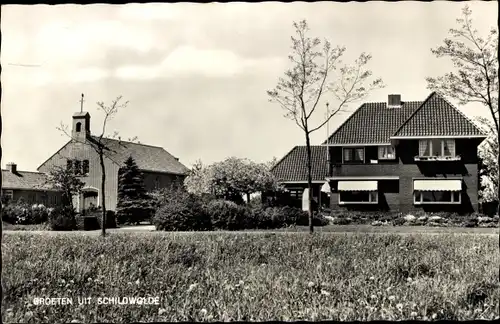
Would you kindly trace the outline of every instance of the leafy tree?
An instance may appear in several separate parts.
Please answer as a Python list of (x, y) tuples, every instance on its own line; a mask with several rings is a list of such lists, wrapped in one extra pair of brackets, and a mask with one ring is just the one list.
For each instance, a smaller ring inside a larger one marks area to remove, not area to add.
[(274, 178), (266, 164), (261, 164), (253, 162), (247, 159), (243, 159), (234, 157), (230, 157), (225, 160), (205, 167), (198, 161), (193, 167), (190, 174), (185, 181), (185, 186), (188, 191), (199, 195), (210, 194), (218, 198), (232, 201), (238, 203), (243, 203), (242, 195), (246, 195), (248, 202), (251, 194), (272, 189), (276, 186)]
[(143, 220), (150, 218), (152, 214), (152, 208), (150, 199), (145, 190), (143, 176), (136, 163), (132, 157), (130, 156), (125, 162), (123, 167), (119, 169), (118, 190), (118, 198), (116, 212), (116, 216), (119, 223), (138, 223)]
[(203, 165), (202, 160), (197, 160), (193, 165), (186, 178), (184, 181), (184, 184), (188, 192), (198, 195), (210, 194), (211, 193), (211, 167)]
[[(284, 76), (279, 78), (277, 85), (273, 90), (267, 91), (271, 102), (279, 104), (285, 112), (285, 117), (292, 119), (304, 133), (307, 149), (307, 159), (309, 198), (309, 227), (311, 234), (313, 230), (312, 199), (311, 151), (310, 135), (325, 125), (337, 113), (346, 109), (350, 103), (364, 99), (371, 90), (383, 87), (382, 79), (378, 79), (368, 82), (373, 73), (365, 68), (372, 55), (362, 53), (352, 66), (344, 65), (340, 60), (345, 51), (345, 47), (333, 47), (327, 39), (322, 43), (319, 38), (308, 37), (309, 27), (304, 19), (298, 23), (293, 23), (296, 35), (291, 37), (292, 42), (291, 53), (288, 57), (292, 66), (284, 72)], [(338, 101), (338, 105), (327, 113), (325, 120), (316, 125), (313, 124), (313, 116), (322, 98), (328, 94)], [(336, 79), (332, 81), (334, 75)]]
[(74, 209), (73, 202), (73, 197), (79, 195), (85, 184), (71, 171), (63, 167), (59, 166), (55, 166), (48, 174), (47, 180), (47, 184), (53, 189), (58, 190), (62, 192), (62, 205)]
[[(106, 193), (106, 169), (104, 161), (105, 157), (109, 157), (117, 152), (109, 145), (110, 141), (105, 137), (104, 138), (108, 121), (112, 119), (117, 114), (120, 109), (124, 108), (128, 105), (128, 101), (121, 104), (122, 96), (119, 96), (108, 105), (103, 102), (97, 102), (98, 109), (104, 113), (104, 118), (101, 130), (101, 134), (98, 136), (88, 136), (86, 140), (82, 141), (73, 137), (69, 131), (67, 125), (62, 124), (57, 128), (68, 136), (75, 142), (90, 146), (98, 155), (101, 169), (101, 193)], [(106, 220), (107, 212), (106, 213), (105, 194), (100, 194), (100, 203), (102, 211), (102, 236), (105, 236), (106, 232), (106, 224), (109, 224)], [(113, 137), (116, 137), (118, 133), (114, 132)], [(83, 93), (82, 95), (82, 106), (83, 104)], [(121, 146), (126, 144), (120, 143)]]
[(491, 202), (498, 201), (498, 192), (499, 178), (498, 174), (499, 170), (497, 157), (499, 153), (499, 145), (497, 131), (493, 122), (485, 117), (478, 117), (477, 120), (480, 126), (488, 136), (485, 141), (480, 144), (478, 152), (482, 162), (480, 171), (481, 183), (481, 189), (479, 193), (481, 203), (482, 202)]
[[(485, 37), (480, 36), (478, 31), (473, 28), (471, 16), (472, 12), (467, 5), (462, 9), (463, 17), (456, 20), (459, 28), (449, 30), (451, 37), (444, 40), (444, 45), (430, 50), (439, 58), (446, 57), (453, 63), (455, 70), (437, 78), (429, 77), (427, 79), (429, 89), (440, 92), (459, 101), (461, 105), (473, 102), (481, 103), (490, 113), (498, 144), (499, 138), (499, 117), (498, 112), (499, 90), (498, 67), (498, 31), (493, 26)], [(496, 165), (500, 164), (500, 155), (496, 149)], [(496, 186), (496, 198), (500, 196), (500, 187)], [(498, 184), (500, 175), (497, 170), (496, 175)], [(496, 211), (500, 216), (500, 208)]]

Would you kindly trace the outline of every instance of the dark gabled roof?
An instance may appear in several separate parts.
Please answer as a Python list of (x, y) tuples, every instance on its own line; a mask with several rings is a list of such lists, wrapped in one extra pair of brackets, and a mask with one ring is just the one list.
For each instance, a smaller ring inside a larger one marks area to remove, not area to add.
[[(187, 175), (189, 169), (185, 166), (175, 157), (161, 147), (154, 146), (108, 138), (103, 138), (103, 141), (110, 151), (106, 152), (106, 156), (112, 160), (112, 161), (121, 166), (129, 156), (133, 157), (140, 170), (147, 171), (167, 173), (181, 175)], [(72, 142), (71, 140), (39, 166), (37, 169), (38, 170), (54, 156), (60, 152), (65, 147)], [(99, 137), (93, 136), (91, 137), (95, 140)]]
[(14, 173), (9, 170), (2, 170), (2, 189), (12, 189), (35, 190), (52, 190), (50, 186), (47, 182), (47, 178), (46, 174), (37, 172), (21, 171), (17, 171)]
[(433, 136), (484, 136), (485, 134), (467, 117), (450, 103), (443, 97), (434, 91), (423, 103), (401, 126), (393, 136), (396, 137)]
[[(302, 182), (307, 181), (307, 153), (306, 146), (295, 146), (292, 150), (281, 159), (271, 170), (279, 182), (292, 181)], [(326, 146), (311, 146), (312, 166), (312, 181), (324, 181), (328, 174)]]
[(352, 114), (328, 139), (328, 144), (390, 144), (390, 138), (415, 110), (420, 106), (422, 102), (402, 102), (401, 108), (387, 108), (387, 103), (383, 102), (378, 102), (374, 103), (365, 103)]
[[(186, 175), (189, 170), (188, 168), (178, 161), (179, 160), (161, 147), (146, 145), (138, 143), (130, 142), (107, 138), (103, 138), (103, 141), (107, 147), (112, 151), (106, 154), (111, 159), (121, 166), (129, 156), (133, 157), (139, 169), (145, 171), (162, 172), (182, 175)], [(98, 138), (93, 135), (94, 140)]]
[(425, 101), (402, 102), (401, 108), (387, 108), (387, 103), (382, 102), (374, 103), (365, 103), (350, 116), (328, 139), (328, 144), (340, 145), (345, 144), (389, 144), (392, 137), (444, 136), (484, 136), (481, 130), (468, 118), (438, 93), (432, 92)]

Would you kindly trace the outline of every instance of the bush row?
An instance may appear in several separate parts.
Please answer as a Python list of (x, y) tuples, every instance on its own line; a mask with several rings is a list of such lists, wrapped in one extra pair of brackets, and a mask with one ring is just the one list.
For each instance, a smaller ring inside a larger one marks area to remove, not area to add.
[[(174, 231), (231, 230), (260, 229), (274, 229), (298, 225), (308, 225), (308, 214), (297, 208), (289, 207), (268, 207), (256, 204), (246, 205), (239, 205), (233, 202), (224, 200), (201, 200), (196, 196), (190, 194), (179, 190), (177, 194), (165, 196), (153, 219), (153, 223), (157, 230)], [(319, 215), (315, 215), (314, 220), (315, 226), (322, 226), (328, 224), (328, 220)]]
[(413, 212), (406, 214), (395, 212), (385, 212), (347, 211), (333, 211), (331, 215), (331, 223), (337, 225), (360, 224), (370, 224), (374, 226), (388, 225), (399, 226), (438, 226), (483, 227), (498, 227), (498, 216), (492, 217), (488, 217), (479, 213), (473, 213), (466, 215), (461, 215), (457, 213), (443, 212), (438, 212), (428, 213), (421, 211)]
[(47, 222), (49, 214), (51, 209), (41, 204), (37, 204), (31, 205), (25, 202), (22, 199), (16, 203), (12, 203), (2, 206), (2, 220), (7, 223), (14, 225), (34, 225), (41, 224)]

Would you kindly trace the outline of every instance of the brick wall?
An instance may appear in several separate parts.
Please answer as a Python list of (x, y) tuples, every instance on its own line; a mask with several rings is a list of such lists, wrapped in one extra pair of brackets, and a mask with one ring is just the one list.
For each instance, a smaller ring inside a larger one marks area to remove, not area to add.
[[(380, 188), (379, 202), (383, 205), (378, 207), (370, 206), (338, 206), (338, 193), (334, 190), (331, 196), (331, 203), (333, 208), (384, 209), (405, 212), (421, 209), (428, 211), (445, 210), (455, 212), (472, 212), (478, 210), (478, 193), (479, 185), (477, 147), (481, 141), (474, 139), (456, 139), (456, 153), (461, 156), (461, 161), (417, 162), (413, 160), (418, 153), (418, 140), (408, 140), (400, 141), (396, 148), (396, 160), (379, 161), (375, 165), (369, 161), (376, 158), (376, 147), (365, 147), (365, 162), (356, 164), (341, 164), (342, 158), (341, 147), (331, 147), (332, 165), (332, 176), (399, 176), (399, 190), (397, 191)], [(434, 177), (440, 178), (455, 177), (463, 177), (463, 184), (462, 205), (417, 206), (413, 205), (413, 178)], [(336, 188), (336, 183), (332, 180), (332, 189)], [(383, 184), (384, 180), (378, 183)]]

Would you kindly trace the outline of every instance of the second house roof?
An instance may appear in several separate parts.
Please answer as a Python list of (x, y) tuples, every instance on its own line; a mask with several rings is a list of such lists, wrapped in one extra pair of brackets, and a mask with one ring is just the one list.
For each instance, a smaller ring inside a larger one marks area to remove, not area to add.
[(484, 136), (483, 132), (467, 117), (436, 92), (432, 92), (425, 101), (402, 102), (400, 108), (388, 108), (386, 102), (365, 103), (350, 116), (328, 139), (328, 144), (389, 144), (392, 137), (445, 136)]

